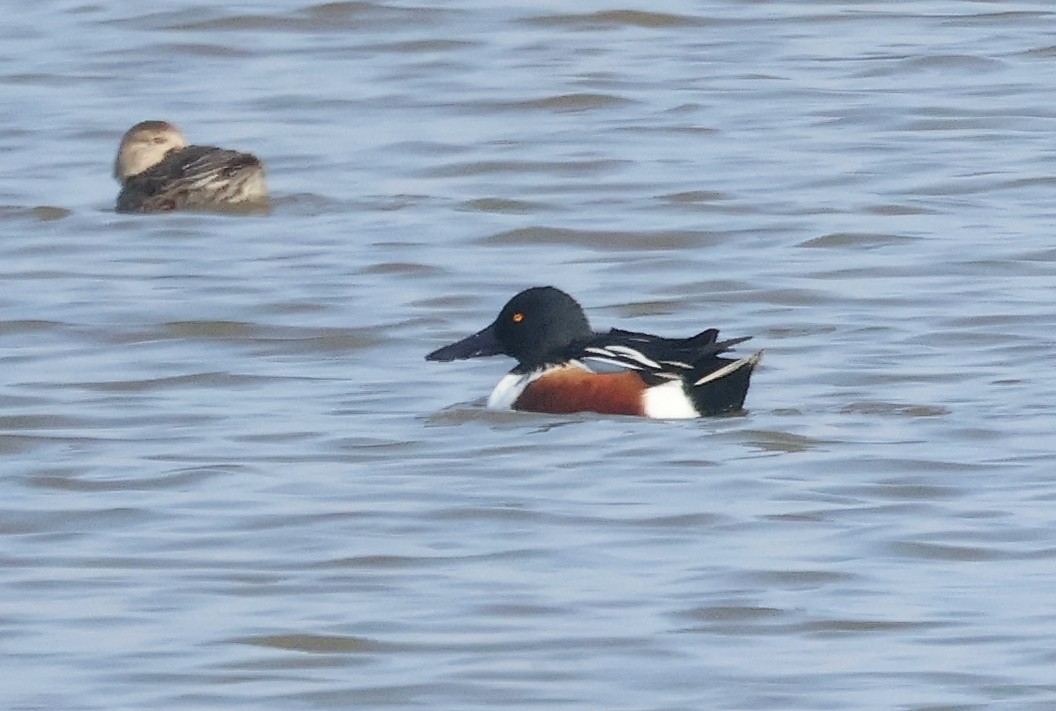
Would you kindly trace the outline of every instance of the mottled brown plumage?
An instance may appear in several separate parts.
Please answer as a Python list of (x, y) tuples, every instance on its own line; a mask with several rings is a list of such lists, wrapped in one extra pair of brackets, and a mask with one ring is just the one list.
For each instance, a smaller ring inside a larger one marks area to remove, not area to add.
[(134, 126), (124, 135), (115, 161), (114, 175), (123, 185), (115, 206), (118, 212), (157, 212), (186, 209), (252, 211), (267, 210), (269, 203), (262, 162), (253, 155), (215, 147), (189, 145), (180, 130), (166, 121), (145, 121)]

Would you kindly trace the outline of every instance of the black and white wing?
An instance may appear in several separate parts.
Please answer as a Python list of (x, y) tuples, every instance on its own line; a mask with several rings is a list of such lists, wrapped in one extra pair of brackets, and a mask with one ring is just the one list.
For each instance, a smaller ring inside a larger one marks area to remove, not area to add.
[(679, 339), (666, 338), (644, 333), (613, 329), (607, 333), (598, 335), (584, 347), (579, 357), (620, 367), (635, 370), (659, 380), (673, 380), (681, 378), (693, 370), (702, 359), (713, 357), (750, 338), (744, 337), (718, 342), (718, 329), (709, 329), (689, 338)]

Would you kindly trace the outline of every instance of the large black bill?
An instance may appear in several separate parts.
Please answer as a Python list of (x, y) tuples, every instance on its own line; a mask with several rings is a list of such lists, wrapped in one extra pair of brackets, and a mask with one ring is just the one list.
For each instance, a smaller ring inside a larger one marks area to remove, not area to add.
[(457, 342), (443, 347), (427, 355), (425, 360), (434, 361), (448, 361), (503, 354), (503, 349), (495, 335), (495, 325), (493, 324), (481, 331)]

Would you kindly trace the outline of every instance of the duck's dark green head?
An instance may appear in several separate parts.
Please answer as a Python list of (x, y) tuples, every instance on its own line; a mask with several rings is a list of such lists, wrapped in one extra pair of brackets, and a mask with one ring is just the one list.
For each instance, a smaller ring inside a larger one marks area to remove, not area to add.
[(529, 370), (545, 364), (563, 362), (576, 350), (575, 346), (586, 342), (594, 335), (581, 306), (568, 294), (554, 287), (547, 286), (530, 288), (517, 294), (504, 306), (496, 320), (480, 332), (430, 353), (425, 359), (436, 361), (446, 361), (503, 354), (509, 355), (518, 361), (518, 369)]

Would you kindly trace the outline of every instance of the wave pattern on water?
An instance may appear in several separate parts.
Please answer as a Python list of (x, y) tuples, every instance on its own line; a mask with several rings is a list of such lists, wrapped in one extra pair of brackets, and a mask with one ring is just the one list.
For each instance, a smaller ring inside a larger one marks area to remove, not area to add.
[[(5, 658), (2, 709), (574, 708), (697, 709), (1056, 708), (1054, 589), (1053, 316), (1051, 31), (1056, 14), (1046, 3), (724, 3), (516, 7), (479, 0), (427, 3), (268, 1), (246, 4), (45, 3), (24, 7), (0, 26), (0, 143), (6, 179), (0, 189), (0, 626)], [(581, 299), (594, 325), (685, 336), (712, 326), (766, 350), (742, 416), (673, 422), (486, 411), (483, 402), (509, 360), (424, 363), (425, 352), (486, 325), (514, 291), (551, 282)], [(267, 162), (276, 210), (268, 217), (115, 214), (111, 165), (119, 136), (137, 120), (172, 119), (197, 140), (252, 151)]]

